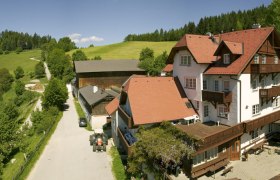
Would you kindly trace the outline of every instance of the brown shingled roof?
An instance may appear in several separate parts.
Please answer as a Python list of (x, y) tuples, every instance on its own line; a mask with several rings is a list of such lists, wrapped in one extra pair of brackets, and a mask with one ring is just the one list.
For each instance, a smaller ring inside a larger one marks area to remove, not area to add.
[(194, 109), (186, 107), (185, 100), (181, 96), (172, 77), (132, 77), (126, 84), (127, 88), (124, 87), (127, 91), (133, 119), (135, 125), (139, 125), (155, 123), (159, 123), (165, 120), (168, 121), (181, 119), (195, 115), (196, 115)]
[(221, 67), (218, 65), (213, 64), (213, 65), (208, 68), (205, 73), (206, 74), (230, 74), (234, 75), (239, 74), (244, 70), (247, 65), (264, 42), (273, 31), (275, 27), (267, 27), (269, 28), (252, 29), (248, 30), (238, 31), (221, 34), (220, 36), (223, 41), (227, 41), (239, 43), (243, 43), (244, 53), (237, 59), (226, 67)]

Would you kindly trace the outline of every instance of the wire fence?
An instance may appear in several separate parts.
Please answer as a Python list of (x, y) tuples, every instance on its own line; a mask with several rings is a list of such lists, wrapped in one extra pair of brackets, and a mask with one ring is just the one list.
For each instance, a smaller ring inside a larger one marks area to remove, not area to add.
[(33, 158), (36, 152), (38, 152), (39, 149), (44, 142), (45, 139), (48, 135), (50, 131), (53, 127), (54, 126), (56, 121), (54, 121), (49, 128), (48, 128), (43, 136), (38, 143), (33, 151), (29, 153), (26, 159), (25, 160), (25, 161), (16, 172), (13, 177), (12, 179), (15, 180), (19, 179), (20, 175), (21, 176), (25, 169)]

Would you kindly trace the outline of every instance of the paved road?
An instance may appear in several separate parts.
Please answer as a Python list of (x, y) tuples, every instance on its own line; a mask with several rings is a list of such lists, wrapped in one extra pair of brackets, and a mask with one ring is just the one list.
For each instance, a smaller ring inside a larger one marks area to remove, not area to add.
[(78, 116), (74, 108), (73, 98), (70, 92), (69, 95), (69, 99), (66, 101), (70, 108), (65, 111), (61, 120), (58, 125), (56, 130), (50, 140), (44, 151), (29, 175), (28, 180), (76, 180), (80, 179), (87, 180), (113, 180), (113, 176), (111, 171), (110, 158), (106, 152), (93, 152), (88, 140), (90, 132), (84, 129), (78, 127)]

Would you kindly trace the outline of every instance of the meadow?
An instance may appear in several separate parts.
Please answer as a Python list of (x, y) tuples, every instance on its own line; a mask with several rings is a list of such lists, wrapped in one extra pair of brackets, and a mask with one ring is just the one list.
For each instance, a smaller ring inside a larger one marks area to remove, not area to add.
[[(108, 45), (85, 48), (80, 49), (86, 54), (89, 59), (92, 59), (96, 56), (101, 56), (102, 60), (123, 59), (139, 59), (139, 55), (142, 49), (147, 47), (153, 50), (154, 50), (154, 55), (156, 56), (160, 54), (164, 51), (167, 51), (168, 54), (176, 43), (175, 41), (161, 42), (153, 42), (136, 41), (132, 41), (128, 42), (125, 42)], [(66, 54), (73, 55), (71, 54), (77, 50), (73, 50), (71, 51)]]

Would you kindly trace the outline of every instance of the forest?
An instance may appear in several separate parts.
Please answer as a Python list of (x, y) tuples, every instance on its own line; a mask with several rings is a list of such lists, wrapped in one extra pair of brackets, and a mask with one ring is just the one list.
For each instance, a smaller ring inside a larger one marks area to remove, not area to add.
[(273, 15), (276, 14), (272, 11), (275, 11), (277, 7), (275, 7), (280, 2), (275, 1), (271, 5), (267, 7), (263, 5), (253, 9), (249, 10), (239, 11), (237, 12), (233, 11), (229, 13), (222, 14), (214, 16), (206, 17), (201, 18), (197, 25), (193, 22), (189, 22), (182, 27), (177, 29), (172, 29), (168, 30), (158, 29), (153, 32), (149, 33), (139, 34), (130, 34), (125, 37), (123, 41), (177, 41), (185, 34), (205, 34), (209, 32), (216, 34), (228, 32), (236, 30), (251, 29), (253, 24), (259, 24), (263, 27), (274, 25), (277, 23), (277, 18)]

